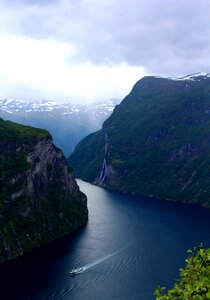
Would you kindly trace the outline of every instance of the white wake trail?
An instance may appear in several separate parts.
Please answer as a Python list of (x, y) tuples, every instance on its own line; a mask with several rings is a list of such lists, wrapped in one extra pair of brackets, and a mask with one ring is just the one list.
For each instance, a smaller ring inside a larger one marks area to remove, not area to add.
[(83, 266), (80, 266), (75, 268), (70, 272), (70, 276), (72, 276), (83, 272), (87, 270), (88, 269), (92, 268), (93, 266), (97, 265), (115, 255), (124, 250), (125, 247), (121, 249), (114, 252), (103, 257), (96, 260), (91, 263), (87, 264)]
[(123, 250), (119, 250), (117, 251), (116, 251), (102, 258), (95, 260), (95, 261), (84, 266), (83, 265), (84, 270), (90, 269), (92, 267), (98, 264), (99, 264), (104, 261), (117, 254), (121, 251)]

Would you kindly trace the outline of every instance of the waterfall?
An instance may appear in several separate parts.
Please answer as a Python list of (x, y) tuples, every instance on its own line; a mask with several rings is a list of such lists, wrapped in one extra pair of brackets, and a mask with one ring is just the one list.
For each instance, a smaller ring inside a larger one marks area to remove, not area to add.
[(104, 132), (104, 143), (105, 141), (104, 150), (104, 157), (102, 167), (99, 178), (99, 185), (102, 185), (106, 177), (107, 173), (107, 164), (106, 160), (108, 145), (107, 138), (107, 134), (108, 133)]
[(103, 184), (104, 179), (105, 180), (107, 172), (107, 167), (106, 158), (104, 157), (103, 163), (99, 179), (99, 185)]

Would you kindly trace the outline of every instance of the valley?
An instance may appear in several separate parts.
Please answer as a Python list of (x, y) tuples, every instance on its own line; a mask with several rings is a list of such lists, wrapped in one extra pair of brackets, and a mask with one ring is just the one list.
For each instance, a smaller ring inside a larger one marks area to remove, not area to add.
[(0, 236), (0, 300), (210, 300), (210, 58), (210, 1), (182, 0), (171, 1), (159, 0), (30, 0), (0, 0)]
[(88, 104), (81, 104), (61, 103), (53, 101), (33, 101), (29, 102), (11, 99), (0, 100), (0, 115), (3, 119), (48, 130), (52, 135), (55, 145), (61, 149), (65, 156), (69, 156), (78, 142), (84, 137), (90, 133), (100, 129), (104, 120), (109, 117), (115, 106), (121, 101), (117, 99), (108, 100), (103, 102)]

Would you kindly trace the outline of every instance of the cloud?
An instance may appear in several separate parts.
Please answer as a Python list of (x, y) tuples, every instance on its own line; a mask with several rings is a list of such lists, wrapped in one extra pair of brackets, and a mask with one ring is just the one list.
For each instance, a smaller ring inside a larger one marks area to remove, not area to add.
[(138, 78), (144, 74), (142, 69), (138, 67), (130, 67), (123, 63), (118, 65), (102, 65), (98, 66), (88, 62), (81, 64), (75, 64), (74, 59), (75, 49), (67, 43), (54, 41), (50, 39), (46, 40), (37, 40), (29, 38), (19, 38), (10, 37), (8, 38), (0, 38), (0, 67), (0, 98), (7, 96), (7, 97), (27, 100), (44, 99), (51, 99), (63, 102), (68, 101), (74, 102), (76, 101), (91, 102), (108, 98), (118, 97), (121, 98), (127, 93), (132, 85)]
[[(68, 70), (81, 71), (79, 83), (73, 86), (86, 84), (82, 80), (84, 72), (90, 71), (90, 65), (96, 77), (96, 82), (101, 86), (111, 82), (109, 78), (98, 74), (106, 74), (113, 79), (112, 70), (121, 70), (122, 66), (126, 66), (128, 74), (136, 74), (131, 78), (138, 79), (145, 74), (159, 74), (169, 76), (179, 76), (198, 71), (210, 71), (210, 37), (209, 33), (210, 13), (210, 0), (172, 0), (168, 1), (164, 0), (76, 0), (54, 0), (50, 1), (44, 0), (26, 0), (4, 1), (0, 0), (1, 17), (0, 22), (0, 43), (5, 39), (11, 39), (23, 45), (23, 40), (34, 41), (34, 48), (39, 48), (38, 43), (48, 51), (33, 53), (36, 63), (30, 67), (34, 74), (38, 74), (37, 69), (44, 65), (45, 69), (44, 73), (46, 82), (52, 80), (53, 86), (58, 79), (54, 73), (52, 77), (51, 66), (55, 64), (54, 69), (72, 78)], [(31, 81), (33, 77), (37, 90), (41, 85), (39, 78), (31, 76)], [(114, 72), (115, 76), (114, 82), (120, 81), (121, 73)], [(50, 64), (47, 52), (51, 58), (51, 50), (54, 56)], [(11, 57), (19, 57), (14, 53), (9, 52)], [(111, 84), (110, 89), (116, 91), (115, 86)], [(2, 82), (6, 79), (1, 71)], [(23, 56), (20, 61), (25, 65)], [(102, 79), (102, 83), (98, 83), (98, 78)], [(7, 81), (10, 76), (7, 72)], [(18, 73), (18, 67), (14, 72)], [(92, 88), (97, 90), (96, 85)], [(120, 89), (120, 82), (117, 88)], [(0, 46), (0, 56), (2, 51)], [(49, 66), (49, 72), (46, 71)], [(105, 69), (110, 71), (104, 72)], [(10, 60), (8, 53), (8, 61)]]

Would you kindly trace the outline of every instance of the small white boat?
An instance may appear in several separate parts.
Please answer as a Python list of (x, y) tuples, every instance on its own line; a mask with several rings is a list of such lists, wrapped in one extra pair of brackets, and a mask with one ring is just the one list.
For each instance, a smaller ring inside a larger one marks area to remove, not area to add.
[(70, 270), (70, 274), (69, 272), (70, 276), (73, 276), (78, 274), (82, 272), (83, 272), (84, 268), (82, 267), (80, 268), (76, 268), (71, 271)]

